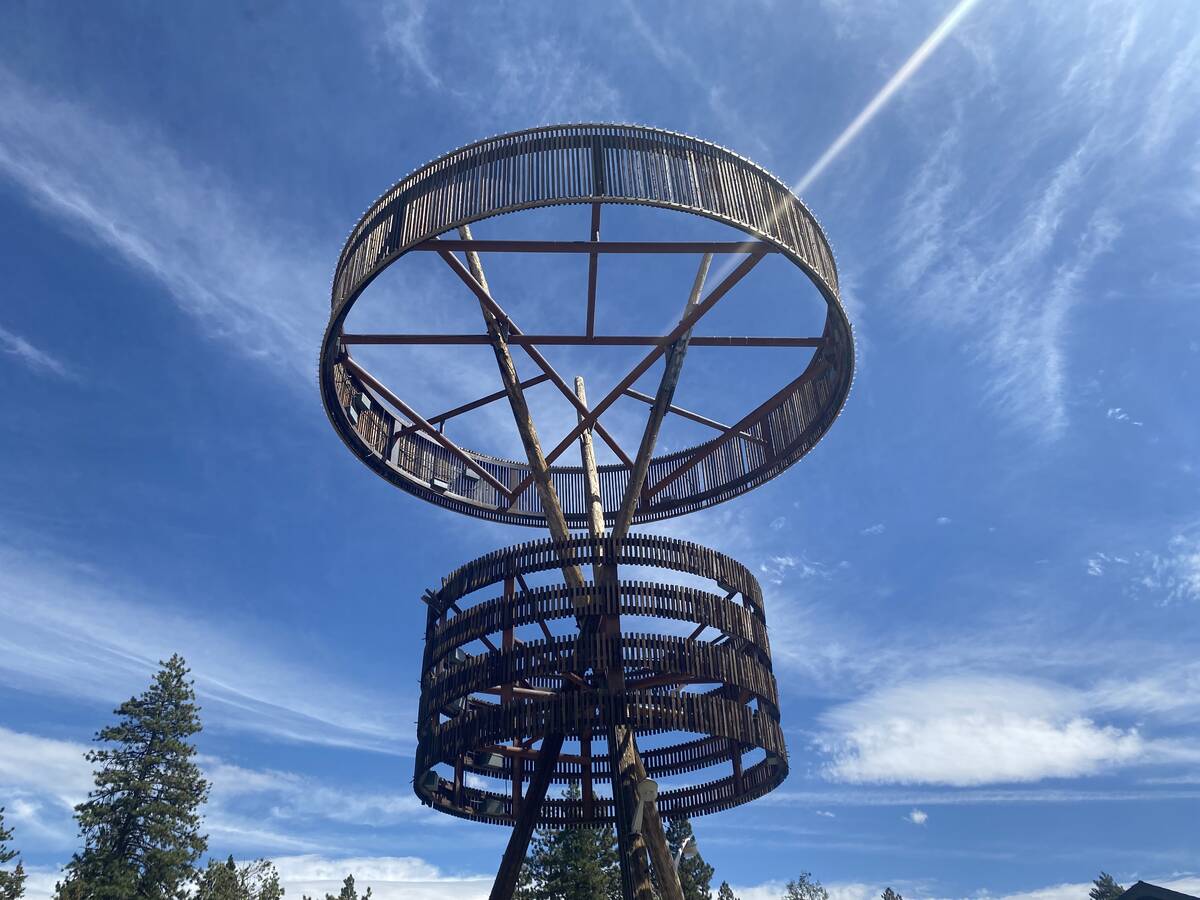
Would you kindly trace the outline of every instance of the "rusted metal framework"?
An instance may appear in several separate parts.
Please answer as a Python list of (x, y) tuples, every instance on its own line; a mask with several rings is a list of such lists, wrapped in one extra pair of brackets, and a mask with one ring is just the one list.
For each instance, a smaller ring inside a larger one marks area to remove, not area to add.
[[(414, 789), (423, 802), (448, 814), (514, 828), (492, 894), (494, 900), (511, 897), (532, 828), (615, 824), (620, 844), (624, 895), (645, 900), (653, 895), (650, 868), (661, 897), (682, 898), (661, 819), (723, 810), (766, 794), (785, 778), (788, 770), (760, 585), (743, 565), (716, 551), (681, 540), (629, 532), (631, 525), (676, 516), (728, 500), (774, 477), (805, 455), (829, 429), (849, 393), (855, 359), (851, 329), (840, 302), (833, 254), (813, 216), (781, 181), (735, 153), (694, 138), (636, 125), (568, 125), (532, 129), (480, 141), (435, 160), (402, 180), (370, 207), (350, 235), (337, 264), (319, 374), (324, 406), (335, 429), (353, 453), (388, 481), (429, 502), (479, 518), (550, 529), (550, 538), (495, 551), (460, 567), (424, 596), (427, 614)], [(484, 328), (475, 334), (347, 333), (346, 317), (365, 289), (384, 269), (409, 252), (437, 253), (478, 304)], [(351, 355), (362, 345), (492, 346), (503, 388), (424, 418)], [(605, 254), (694, 254), (701, 264), (677, 325), (661, 335), (595, 333), (600, 263)], [(812, 349), (797, 375), (735, 422), (726, 423), (674, 404), (674, 393), (689, 346)], [(820, 292), (827, 312), (820, 336), (699, 336), (693, 328), (770, 253), (788, 258)], [(525, 333), (503, 308), (487, 282), (480, 256), (495, 253), (580, 254), (588, 260), (579, 334)], [(634, 204), (692, 213), (736, 227), (746, 236), (738, 241), (603, 241), (599, 234), (604, 204)], [(590, 206), (589, 240), (474, 240), (469, 225), (502, 214), (567, 203)], [(571, 345), (645, 347), (644, 357), (592, 406), (580, 377), (571, 388), (538, 348)], [(527, 458), (517, 462), (461, 446), (445, 432), (465, 413), (507, 399)], [(576, 425), (546, 453), (524, 396), (544, 384), (561, 393), (576, 411)], [(646, 429), (633, 457), (607, 431), (601, 416), (623, 399), (648, 406)], [(712, 428), (712, 439), (680, 451), (654, 456), (659, 430), (668, 415)], [(681, 573), (690, 584), (628, 580), (619, 576), (630, 565)], [(580, 800), (546, 798), (550, 784), (579, 781)], [(655, 780), (702, 772), (704, 780), (657, 791)], [(662, 360), (662, 375), (654, 395), (635, 387)], [(562, 583), (530, 587), (526, 577), (561, 569)], [(592, 436), (607, 444), (617, 462), (597, 466)], [(511, 348), (519, 348), (538, 371), (521, 378)], [(728, 259), (711, 286), (705, 285), (714, 258)], [(646, 631), (623, 630), (621, 617), (634, 617)], [(579, 447), (580, 466), (566, 464), (562, 454)]]
[[(406, 406), (374, 404), (364, 417), (352, 407), (356, 399), (373, 393), (372, 379), (348, 355), (360, 344), (459, 344), (491, 342), (488, 335), (367, 335), (342, 333), (346, 315), (371, 281), (403, 254), (415, 251), (437, 252), (508, 331), (507, 342), (524, 348), (544, 378), (575, 404), (574, 394), (537, 348), (562, 343), (645, 345), (648, 354), (545, 456), (569, 526), (586, 528), (585, 477), (581, 466), (554, 465), (585, 429), (594, 425), (620, 462), (599, 467), (600, 489), (610, 527), (628, 483), (631, 460), (604, 429), (598, 418), (622, 396), (633, 396), (634, 383), (767, 254), (782, 253), (807, 275), (828, 303), (823, 334), (789, 339), (742, 337), (692, 338), (695, 345), (815, 347), (810, 363), (795, 378), (736, 423), (725, 425), (700, 416), (717, 434), (701, 445), (652, 458), (634, 523), (659, 520), (705, 508), (738, 495), (776, 476), (808, 452), (831, 426), (849, 392), (854, 362), (852, 334), (840, 301), (834, 256), (815, 218), (781, 181), (733, 152), (690, 137), (637, 126), (577, 125), (534, 129), (484, 140), (437, 159), (403, 179), (368, 209), (347, 240), (335, 272), (331, 317), (321, 357), (321, 388), (328, 417), (351, 450), (380, 476), (427, 501), (475, 516), (514, 524), (544, 526), (545, 518), (527, 462), (504, 459), (457, 445), (443, 434), (446, 421), (503, 396), (500, 392), (423, 420)], [(741, 262), (668, 334), (656, 336), (602, 336), (594, 333), (598, 260), (604, 253), (734, 253)], [(453, 253), (558, 252), (586, 254), (589, 259), (585, 326), (579, 335), (526, 335)], [(598, 239), (601, 206), (616, 202), (686, 211), (734, 226), (748, 234), (745, 242), (605, 242)], [(592, 205), (594, 241), (444, 241), (444, 233), (503, 213), (571, 203)]]

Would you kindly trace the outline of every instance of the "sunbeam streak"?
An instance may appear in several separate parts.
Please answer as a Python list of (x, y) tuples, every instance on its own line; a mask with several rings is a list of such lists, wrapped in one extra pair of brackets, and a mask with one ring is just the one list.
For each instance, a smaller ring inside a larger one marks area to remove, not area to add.
[[(792, 192), (799, 197), (817, 179), (858, 136), (865, 128), (948, 37), (979, 0), (960, 0), (852, 121), (837, 137), (816, 161), (792, 187)], [(712, 277), (718, 281), (730, 273), (738, 261), (735, 257), (726, 260)], [(774, 208), (773, 213), (778, 214), (779, 210)]]
[(954, 30), (979, 0), (960, 0), (914, 52), (817, 160), (793, 186), (793, 192), (799, 195), (806, 190), (861, 132), (915, 73)]

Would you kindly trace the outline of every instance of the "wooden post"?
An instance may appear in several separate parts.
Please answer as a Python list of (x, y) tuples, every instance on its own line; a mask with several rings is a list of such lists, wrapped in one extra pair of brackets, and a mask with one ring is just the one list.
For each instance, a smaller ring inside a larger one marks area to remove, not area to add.
[[(552, 538), (558, 541), (568, 541), (570, 534), (540, 443), (507, 342), (493, 315), (481, 301), (481, 311), (488, 329), (500, 374), (527, 457), (534, 482)], [(490, 895), (490, 900), (511, 900), (530, 840), (563, 745), (564, 735), (560, 732), (548, 732), (543, 738), (539, 755), (520, 809), (515, 812), (513, 829)], [(583, 588), (586, 583), (580, 568), (565, 555), (561, 564), (565, 581), (570, 587)], [(477, 253), (468, 250), (467, 257), (472, 276), (487, 290), (487, 281)], [(465, 225), (458, 231), (463, 240), (471, 240), (470, 228)]]
[[(526, 454), (551, 537), (566, 542), (570, 534), (508, 345), (494, 317), (481, 300), (481, 310), (489, 331), (500, 374)], [(546, 733), (524, 802), (515, 817), (514, 827), (490, 896), (492, 900), (509, 900), (513, 894), (522, 863), (563, 743), (563, 733)], [(672, 398), (690, 333), (688, 328), (672, 347), (659, 391), (633, 467), (622, 509), (613, 528), (620, 540), (627, 533), (661, 423)], [(609, 738), (618, 834), (628, 831), (631, 821), (633, 788), (647, 776), (630, 729), (614, 727)], [(647, 803), (643, 820), (644, 846), (649, 850), (664, 900), (682, 900), (682, 890), (656, 807)], [(622, 853), (624, 883), (627, 897), (648, 900), (654, 896), (647, 870), (643, 877), (644, 858), (630, 835), (628, 851)], [(589, 525), (595, 534), (604, 534), (603, 510), (600, 505), (597, 477), (594, 503), (589, 503)], [(562, 569), (567, 586), (582, 588), (586, 584), (579, 566), (564, 555)], [(685, 311), (697, 302), (712, 255), (705, 254)], [(480, 260), (473, 250), (466, 253), (472, 276), (487, 290), (487, 283)], [(589, 623), (580, 633), (594, 633), (598, 617), (581, 610), (579, 618)], [(607, 675), (623, 686), (623, 665), (610, 663)], [(590, 427), (580, 430), (581, 448), (591, 451)], [(615, 560), (605, 562), (603, 580), (615, 579)], [(472, 240), (469, 226), (458, 229), (462, 240)], [(590, 492), (595, 474), (594, 451), (591, 454)], [(630, 814), (621, 814), (626, 805)], [(665, 403), (657, 402), (665, 394)]]
[[(662, 422), (671, 405), (691, 336), (690, 327), (677, 340), (668, 353), (665, 367), (630, 475), (620, 511), (614, 523), (613, 535), (617, 545), (623, 540), (637, 508)], [(712, 259), (712, 253), (706, 253), (702, 258), (684, 313), (685, 318), (690, 308), (698, 302)]]
[[(662, 422), (671, 404), (680, 375), (691, 332), (690, 328), (682, 333), (669, 352), (663, 374), (627, 485), (621, 509), (615, 519), (613, 528), (614, 548), (618, 547), (628, 532), (644, 483)], [(648, 802), (644, 809), (643, 828), (660, 889), (667, 900), (682, 900), (682, 890), (656, 805)], [(712, 254), (704, 254), (684, 311), (684, 319), (699, 299), (712, 258)], [(628, 743), (630, 760), (622, 760), (622, 769), (627, 764), (635, 783), (647, 776), (631, 734)]]
[[(663, 900), (683, 900), (681, 887), (660, 818), (652, 803), (645, 805), (642, 833), (631, 832), (636, 786), (648, 775), (638, 752), (634, 731), (623, 724), (609, 728), (608, 741), (624, 896), (644, 900), (652, 900), (656, 897), (646, 862), (646, 853), (648, 849)], [(584, 468), (589, 530), (594, 538), (603, 537), (606, 530), (603, 507), (599, 492), (599, 482), (590, 429), (585, 429), (580, 435), (581, 461)], [(612, 652), (605, 675), (608, 690), (616, 696), (624, 691), (624, 669), (620, 645), (621, 633), (619, 612), (608, 616), (601, 627), (609, 639)], [(594, 565), (594, 581), (604, 592), (614, 596), (618, 583), (616, 558)], [(575, 377), (576, 394), (585, 408), (587, 403), (584, 379)]]
[[(633, 793), (638, 765), (632, 732), (627, 727), (616, 725), (609, 728), (608, 741), (623, 896), (629, 900), (652, 900), (654, 893), (646, 857), (646, 842), (641, 835), (630, 831), (635, 801)], [(580, 435), (581, 462), (584, 470), (589, 532), (593, 538), (602, 538), (606, 532), (591, 430), (586, 428)], [(589, 634), (600, 628), (609, 637), (616, 659), (610, 657), (605, 675), (607, 690), (614, 695), (620, 695), (624, 688), (624, 672), (620, 652), (620, 636), (619, 615), (607, 615), (601, 626), (598, 615), (582, 633)], [(616, 588), (615, 561), (598, 560), (593, 569), (595, 583), (605, 592)], [(576, 376), (575, 389), (578, 398), (586, 406), (586, 392), (583, 378)], [(645, 777), (643, 767), (640, 776)]]

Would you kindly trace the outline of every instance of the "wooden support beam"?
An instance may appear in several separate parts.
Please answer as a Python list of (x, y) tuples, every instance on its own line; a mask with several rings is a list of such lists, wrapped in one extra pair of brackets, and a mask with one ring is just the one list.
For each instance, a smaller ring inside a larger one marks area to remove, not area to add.
[(520, 871), (526, 855), (529, 839), (538, 813), (545, 798), (563, 743), (563, 734), (551, 733), (544, 737), (537, 762), (511, 836), (502, 859), (498, 873), (488, 900), (510, 900), (515, 890)]
[[(637, 748), (635, 734), (629, 726), (615, 725), (609, 729), (609, 752), (618, 841), (622, 866), (622, 883), (625, 896), (637, 900), (653, 900), (656, 896), (646, 862), (647, 850), (653, 865), (661, 897), (665, 900), (683, 900), (682, 890), (662, 825), (653, 803), (646, 804), (641, 834), (630, 831), (636, 802), (635, 789), (648, 775)], [(593, 538), (603, 537), (606, 531), (604, 511), (600, 496), (598, 473), (589, 429), (584, 429), (580, 436), (581, 460), (584, 469), (589, 531)], [(610, 694), (619, 695), (625, 691), (624, 668), (620, 645), (620, 614), (612, 614), (603, 619), (603, 631), (610, 637), (613, 656), (609, 659), (605, 679)], [(595, 583), (604, 591), (616, 590), (618, 583), (616, 558), (600, 561), (593, 566)], [(575, 377), (575, 388), (582, 405), (587, 406), (585, 385), (582, 377)], [(600, 617), (593, 617), (594, 625), (581, 631), (581, 636), (591, 634), (600, 622)]]
[[(624, 538), (630, 523), (634, 517), (662, 423), (670, 407), (679, 380), (691, 337), (691, 327), (680, 334), (668, 353), (663, 374), (649, 415), (644, 430), (635, 463), (631, 470), (619, 515), (614, 525), (614, 538), (618, 544)], [(712, 259), (712, 254), (704, 254), (697, 272), (681, 319), (686, 321), (690, 312), (698, 303)]]
[(590, 820), (594, 814), (594, 787), (591, 758), (592, 746), (590, 729), (585, 729), (580, 737), (580, 755), (582, 762), (582, 797), (584, 817)]
[[(481, 312), (493, 341), (493, 350), (518, 431), (522, 441), (551, 535), (557, 542), (569, 539), (569, 531), (540, 443), (505, 336), (507, 330), (483, 298), (490, 298), (486, 278), (477, 254), (472, 251), (468, 253), (469, 279), (481, 289), (476, 292), (481, 304)], [(564, 739), (562, 732), (548, 732), (544, 737), (525, 797), (518, 810), (514, 810), (514, 826), (490, 895), (490, 900), (511, 900), (533, 831), (560, 755)], [(582, 572), (567, 555), (562, 560), (563, 577), (570, 587), (582, 588), (585, 584)], [(470, 228), (464, 225), (458, 232), (464, 240), (471, 240)], [(450, 254), (443, 254), (443, 258), (448, 256), (461, 269), (461, 263)]]
[(627, 682), (627, 689), (636, 690), (659, 686), (671, 686), (710, 683), (722, 683), (714, 678), (706, 683), (703, 679), (691, 676), (674, 674), (663, 674), (638, 678)]
[[(598, 266), (598, 252), (594, 245), (589, 256), (589, 262), (587, 296), (586, 333), (588, 337), (594, 336), (594, 331)], [(593, 245), (599, 244), (600, 236), (601, 203), (596, 202), (592, 204), (590, 235), (590, 241)]]

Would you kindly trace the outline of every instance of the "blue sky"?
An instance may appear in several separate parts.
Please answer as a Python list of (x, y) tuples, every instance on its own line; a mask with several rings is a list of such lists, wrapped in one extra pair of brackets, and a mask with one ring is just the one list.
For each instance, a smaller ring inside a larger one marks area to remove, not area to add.
[[(481, 136), (553, 121), (624, 120), (689, 132), (736, 149), (802, 189), (834, 245), (859, 348), (859, 373), (845, 412), (811, 457), (751, 495), (655, 529), (705, 542), (750, 564), (763, 579), (793, 773), (763, 801), (694, 822), (705, 857), (750, 900), (806, 868), (854, 900), (892, 884), (909, 897), (1079, 896), (1097, 871), (1200, 888), (1200, 504), (1200, 307), (1200, 80), (1200, 34), (1191, 2), (963, 3), (938, 44), (902, 68), (954, 7), (892, 0), (571, 6), (502, 4), (446, 9), (412, 3), (15, 6), (0, 37), (0, 234), (4, 291), (0, 322), (0, 797), (41, 897), (76, 844), (70, 809), (90, 785), (80, 753), (116, 703), (145, 685), (155, 660), (178, 650), (191, 662), (204, 709), (203, 760), (214, 786), (206, 823), (214, 855), (273, 856), (296, 894), (356, 870), (384, 897), (484, 896), (508, 833), (423, 811), (410, 791), (423, 590), (464, 560), (534, 533), (466, 520), (390, 489), (350, 456), (324, 420), (313, 376), (335, 256), (359, 213), (390, 184), (427, 160)], [(368, 295), (363, 322), (453, 326), (470, 298), (430, 261), (404, 261)], [(498, 295), (521, 320), (570, 325), (585, 282), (575, 260), (528, 260), (489, 272)], [(601, 274), (602, 328), (637, 314), (678, 315), (694, 262)], [(377, 358), (421, 410), (450, 407), (485, 373), (486, 358), (400, 356)], [(691, 355), (680, 396), (718, 416), (736, 415), (766, 388), (745, 382), (739, 350)], [(761, 333), (784, 318), (775, 288), (789, 273), (765, 267), (720, 323), (732, 333)], [(514, 219), (515, 234), (586, 233), (585, 209)], [(601, 389), (619, 374), (621, 357), (549, 354)], [(614, 215), (606, 238), (653, 227), (648, 220)], [(754, 375), (797, 371), (777, 356)]]

